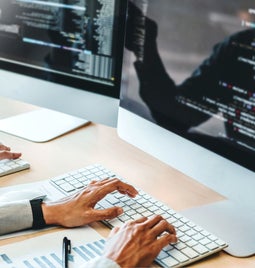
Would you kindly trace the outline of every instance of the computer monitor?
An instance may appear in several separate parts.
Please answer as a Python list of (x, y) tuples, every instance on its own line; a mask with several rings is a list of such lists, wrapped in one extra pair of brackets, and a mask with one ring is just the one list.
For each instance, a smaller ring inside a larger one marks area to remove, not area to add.
[[(93, 93), (118, 100), (119, 96), (124, 32), (126, 8), (126, 1), (116, 0), (82, 0), (78, 1), (68, 0), (57, 1), (23, 0), (5, 1), (0, 2), (0, 69), (7, 78), (11, 77), (10, 72), (19, 74), (17, 80), (23, 82), (21, 74), (30, 78), (41, 79), (41, 83), (37, 80), (31, 79), (31, 84), (27, 83), (25, 87), (44, 87), (46, 93), (48, 88), (57, 88), (59, 98), (55, 102), (60, 101), (65, 93), (69, 94), (68, 89), (77, 89), (92, 93), (86, 96), (90, 97)], [(96, 112), (96, 108), (100, 102), (98, 101), (89, 107)], [(27, 89), (21, 88), (18, 91), (18, 95)], [(64, 91), (61, 97), (61, 90)]]
[(255, 253), (255, 237), (254, 233), (255, 219), (255, 109), (254, 71), (255, 61), (255, 8), (252, 0), (243, 0), (224, 1), (216, 0), (188, 0), (133, 0), (129, 2), (120, 102), (118, 125), (118, 133), (122, 138), (207, 186), (225, 197), (224, 201), (217, 202), (183, 211), (185, 215), (225, 240), (230, 246), (225, 250), (234, 256), (249, 256)]

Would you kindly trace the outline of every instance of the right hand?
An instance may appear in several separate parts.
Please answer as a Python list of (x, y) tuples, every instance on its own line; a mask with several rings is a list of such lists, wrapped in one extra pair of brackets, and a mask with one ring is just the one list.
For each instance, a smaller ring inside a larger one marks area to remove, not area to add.
[(149, 219), (145, 217), (135, 221), (129, 222), (124, 225), (120, 228), (116, 227), (112, 230), (108, 239), (106, 243), (103, 255), (108, 258), (111, 259), (117, 263), (122, 267), (148, 267), (153, 261), (164, 247), (171, 243), (176, 243), (177, 241), (176, 232), (173, 226), (170, 224), (160, 216), (156, 215)]
[(21, 155), (21, 153), (11, 152), (11, 148), (6, 146), (2, 144), (0, 144), (0, 160), (7, 159), (16, 159), (20, 157)]

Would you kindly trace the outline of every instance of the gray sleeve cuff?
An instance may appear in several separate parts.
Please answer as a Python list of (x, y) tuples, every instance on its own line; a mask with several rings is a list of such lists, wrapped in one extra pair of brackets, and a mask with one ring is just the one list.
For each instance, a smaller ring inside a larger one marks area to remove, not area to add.
[(16, 231), (19, 231), (25, 229), (31, 228), (33, 223), (33, 217), (31, 207), (29, 200), (20, 200), (22, 201), (8, 202), (4, 203), (0, 203), (0, 235)]

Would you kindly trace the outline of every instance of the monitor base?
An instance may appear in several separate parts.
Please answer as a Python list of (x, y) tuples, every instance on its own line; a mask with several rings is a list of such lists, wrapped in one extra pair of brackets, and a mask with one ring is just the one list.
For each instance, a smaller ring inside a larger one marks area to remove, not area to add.
[(49, 141), (60, 136), (69, 132), (77, 128), (85, 125), (89, 123), (89, 121), (85, 119), (80, 118), (63, 113), (48, 109), (39, 109), (35, 110), (10, 117), (6, 118), (0, 120), (0, 131), (5, 132), (9, 134), (14, 135), (27, 140), (35, 142), (44, 142)]
[(224, 250), (231, 255), (238, 257), (247, 257), (251, 256), (255, 254), (255, 234), (254, 230), (255, 222), (255, 214), (254, 203), (249, 206), (243, 206), (239, 204), (235, 201), (226, 200), (214, 203), (181, 211), (182, 214), (196, 223), (200, 225), (207, 230), (213, 233), (220, 238), (226, 242), (229, 246)]

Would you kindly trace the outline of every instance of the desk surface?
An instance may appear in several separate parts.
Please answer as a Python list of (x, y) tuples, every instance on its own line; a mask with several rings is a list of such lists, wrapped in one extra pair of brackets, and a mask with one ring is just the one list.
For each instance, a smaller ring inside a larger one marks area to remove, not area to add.
[[(202, 185), (190, 178), (120, 139), (117, 134), (116, 129), (98, 124), (91, 123), (90, 125), (81, 128), (49, 142), (43, 143), (35, 143), (10, 135), (0, 132), (0, 140), (12, 148), (13, 151), (22, 152), (22, 158), (29, 161), (31, 165), (31, 169), (0, 178), (0, 186), (7, 186), (47, 179), (61, 174), (90, 164), (99, 163), (105, 166), (119, 174), (132, 184), (135, 185), (178, 211), (196, 206), (213, 202), (224, 199), (222, 196)], [(238, 268), (251, 267), (255, 267), (255, 256), (248, 258), (236, 258), (229, 255), (224, 252), (221, 252), (190, 266), (207, 268), (232, 267)], [(0, 97), (0, 118), (2, 118), (39, 108), (31, 105)], [(109, 231), (106, 227), (99, 223), (91, 226), (105, 236)], [(0, 241), (0, 245), (23, 239), (21, 238), (16, 238), (7, 240)]]

